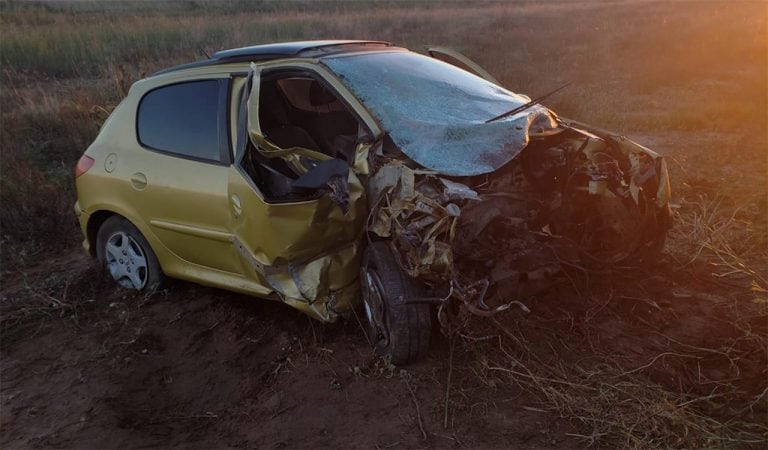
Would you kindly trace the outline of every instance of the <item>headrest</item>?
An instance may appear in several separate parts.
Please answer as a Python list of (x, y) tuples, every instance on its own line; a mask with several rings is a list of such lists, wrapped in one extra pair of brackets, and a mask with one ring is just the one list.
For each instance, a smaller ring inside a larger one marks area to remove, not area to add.
[(336, 96), (317, 81), (314, 79), (310, 87), (309, 99), (312, 106), (320, 106), (330, 104), (336, 102)]
[(278, 93), (276, 83), (272, 81), (262, 83), (260, 91), (259, 105), (261, 120), (267, 122), (261, 126), (270, 127), (288, 124), (289, 122), (285, 104), (281, 94)]

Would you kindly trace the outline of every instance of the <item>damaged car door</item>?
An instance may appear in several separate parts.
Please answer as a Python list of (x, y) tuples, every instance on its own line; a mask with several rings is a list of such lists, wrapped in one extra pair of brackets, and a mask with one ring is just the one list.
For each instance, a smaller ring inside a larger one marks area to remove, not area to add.
[(260, 67), (252, 64), (252, 70), (237, 92), (233, 91), (232, 100), (238, 103), (237, 115), (236, 161), (230, 173), (228, 191), (232, 220), (233, 239), (246, 275), (257, 280), (274, 296), (316, 318), (329, 321), (352, 306), (358, 294), (357, 274), (360, 260), (359, 250), (365, 216), (365, 198), (363, 186), (353, 168), (355, 150), (365, 147), (365, 139), (357, 136), (335, 139), (336, 143), (351, 141), (352, 153), (349, 160), (342, 157), (345, 149), (332, 156), (316, 143), (321, 138), (295, 123), (297, 119), (296, 111), (289, 110), (288, 100), (279, 89), (279, 77), (263, 78)]

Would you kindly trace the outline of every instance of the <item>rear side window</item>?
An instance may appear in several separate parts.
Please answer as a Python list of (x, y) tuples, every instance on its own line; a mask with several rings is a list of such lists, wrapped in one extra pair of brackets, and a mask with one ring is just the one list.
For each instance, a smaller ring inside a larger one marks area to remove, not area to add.
[(151, 149), (193, 159), (217, 162), (224, 162), (228, 153), (228, 135), (226, 125), (226, 110), (221, 107), (227, 103), (227, 89), (226, 80), (203, 80), (169, 85), (155, 89), (147, 93), (140, 102), (137, 115), (137, 132), (139, 141), (142, 145)]

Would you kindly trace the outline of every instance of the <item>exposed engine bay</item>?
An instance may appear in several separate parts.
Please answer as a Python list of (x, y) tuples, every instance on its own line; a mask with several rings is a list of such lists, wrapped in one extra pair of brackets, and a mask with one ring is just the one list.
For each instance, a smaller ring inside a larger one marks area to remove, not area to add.
[(369, 233), (389, 240), (403, 270), (425, 287), (424, 301), (439, 304), (439, 316), (444, 333), (457, 326), (456, 319), (466, 312), (489, 317), (514, 305), (528, 310), (521, 300), (543, 288), (565, 265), (584, 268), (607, 264), (638, 262), (653, 255), (663, 244), (670, 221), (668, 208), (669, 188), (666, 164), (659, 155), (625, 138), (596, 130), (586, 130), (562, 121), (557, 128), (537, 135), (531, 133), (529, 143), (517, 157), (495, 172), (471, 177), (446, 177), (430, 170), (420, 169), (401, 156), (394, 145), (385, 145), (382, 151), (371, 157), (372, 176), (369, 180)]

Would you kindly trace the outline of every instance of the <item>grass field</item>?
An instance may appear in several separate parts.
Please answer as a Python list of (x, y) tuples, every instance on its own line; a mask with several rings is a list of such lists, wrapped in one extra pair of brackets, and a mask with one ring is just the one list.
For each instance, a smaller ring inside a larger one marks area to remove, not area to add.
[[(2, 246), (2, 354), (11, 369), (25, 364), (17, 352), (25, 340), (38, 339), (54, 324), (110, 316), (90, 301), (102, 297), (116, 301), (106, 286), (93, 286), (83, 279), (93, 274), (83, 267), (53, 276), (47, 267), (63, 268), (62, 257), (77, 251), (80, 238), (72, 211), (75, 195), (72, 175), (75, 162), (133, 81), (173, 64), (204, 58), (203, 52), (277, 41), (331, 38), (387, 40), (421, 51), (430, 43), (455, 48), (481, 64), (511, 90), (536, 97), (570, 81), (571, 85), (546, 103), (560, 115), (624, 133), (669, 157), (673, 179), (675, 224), (659, 267), (590, 278), (580, 274), (540, 299), (539, 316), (504, 318), (514, 324), (476, 324), (495, 338), (477, 343), (468, 339), (439, 346), (436, 358), (414, 370), (416, 382), (439, 378), (439, 388), (423, 390), (420, 400), (435, 407), (424, 412), (426, 424), (453, 436), (454, 442), (424, 439), (429, 446), (460, 445), (462, 425), (448, 425), (448, 416), (471, 423), (479, 420), (469, 392), (488, 403), (500, 385), (510, 385), (536, 398), (534, 407), (567, 424), (560, 429), (573, 444), (640, 447), (760, 447), (768, 440), (768, 11), (764, 2), (635, 1), (497, 2), (213, 2), (4, 2), (0, 3), (0, 228)], [(4, 443), (24, 443), (25, 422), (3, 416)], [(477, 435), (462, 442), (483, 446), (525, 445), (523, 438), (483, 441)], [(165, 294), (173, 299), (193, 289), (182, 285)], [(315, 333), (301, 328), (298, 335), (317, 344)], [(81, 326), (68, 337), (76, 340)]]

